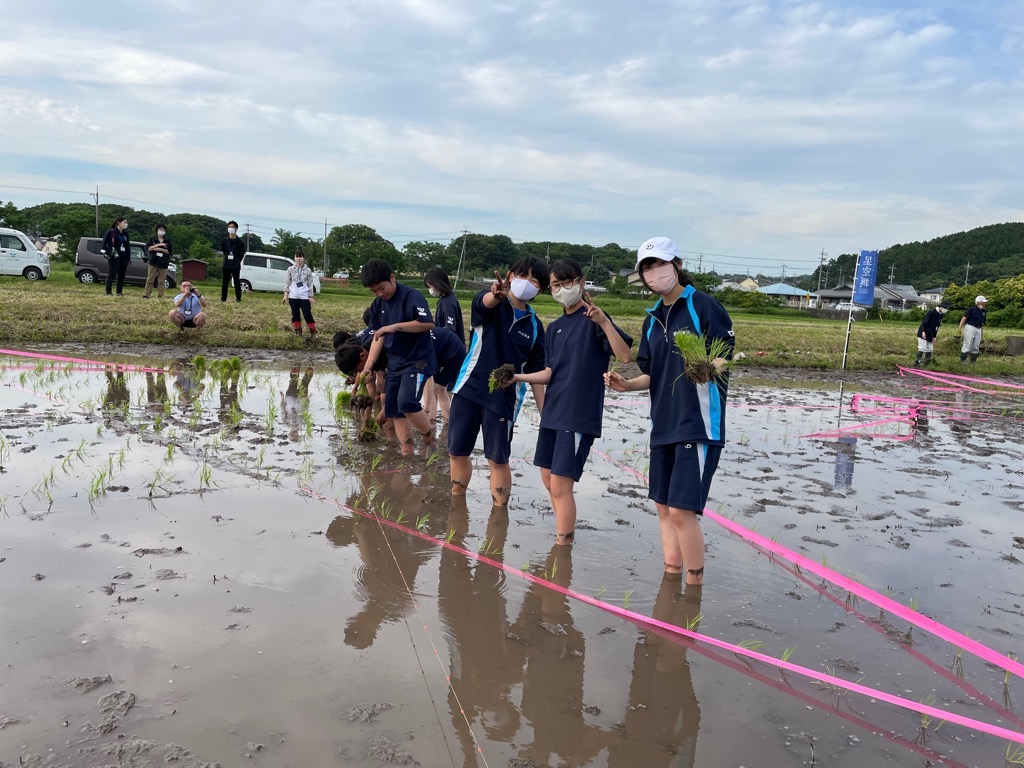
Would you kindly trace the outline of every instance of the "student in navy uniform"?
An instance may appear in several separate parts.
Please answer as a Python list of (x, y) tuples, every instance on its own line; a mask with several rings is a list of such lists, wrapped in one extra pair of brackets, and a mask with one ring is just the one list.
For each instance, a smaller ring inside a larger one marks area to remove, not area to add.
[(375, 341), (382, 340), (380, 344), (371, 346), (367, 364), (372, 369), (380, 350), (387, 350), (388, 365), (385, 389), (385, 416), (394, 421), (403, 455), (413, 452), (412, 428), (420, 433), (428, 446), (436, 441), (420, 402), (424, 385), (434, 372), (434, 351), (429, 332), (434, 326), (428, 304), (420, 292), (397, 282), (395, 275), (387, 261), (372, 259), (364, 264), (361, 271), (362, 283), (377, 297), (371, 305), (369, 326), (374, 332)]
[[(525, 384), (489, 392), (490, 372), (504, 364), (513, 364), (518, 372), (533, 373), (544, 369), (544, 327), (528, 302), (548, 287), (548, 268), (545, 262), (532, 256), (518, 260), (504, 279), (498, 275), (490, 291), (482, 291), (474, 297), (471, 308), (471, 336), (466, 359), (454, 385), (448, 436), (453, 495), (465, 494), (472, 475), (471, 455), (481, 430), (483, 434), (484, 454), (489, 463), (492, 500), (496, 506), (507, 506), (511, 488), (510, 454), (513, 428), (526, 390)], [(543, 409), (544, 387), (535, 383), (532, 388), (539, 412)]]
[(944, 315), (951, 306), (950, 302), (944, 301), (937, 306), (931, 309), (924, 317), (917, 331), (917, 354), (914, 364), (918, 365), (922, 364), (927, 365), (931, 362), (935, 339)]
[(222, 240), (221, 251), (223, 255), (222, 294), (221, 302), (227, 302), (229, 284), (234, 280), (236, 302), (241, 302), (241, 292), (240, 274), (241, 264), (245, 255), (246, 249), (244, 241), (237, 236), (238, 223), (230, 220), (227, 225), (228, 236)]
[(960, 361), (965, 362), (969, 354), (971, 363), (976, 363), (980, 352), (980, 345), (987, 313), (986, 309), (988, 300), (982, 295), (978, 295), (975, 300), (975, 305), (969, 308), (960, 320), (959, 327), (962, 337), (962, 345)]
[(579, 481), (593, 442), (601, 433), (605, 389), (603, 376), (613, 355), (621, 362), (630, 363), (632, 338), (614, 324), (609, 316), (591, 302), (585, 292), (585, 279), (579, 264), (572, 260), (559, 260), (550, 266), (550, 286), (553, 299), (563, 306), (563, 315), (548, 325), (545, 336), (546, 366), (542, 372), (515, 375), (514, 383), (546, 384), (545, 405), (542, 413), (534, 463), (539, 468), (555, 514), (556, 544), (572, 544), (576, 520), (576, 504), (573, 492), (575, 483)]
[[(658, 514), (666, 575), (679, 575), (686, 569), (686, 584), (703, 584), (704, 560), (704, 540), (699, 523), (724, 443), (726, 401), (728, 378), (724, 372), (706, 384), (693, 384), (684, 375), (685, 362), (674, 343), (675, 332), (686, 331), (703, 336), (707, 343), (719, 339), (727, 345), (729, 358), (735, 343), (730, 316), (719, 302), (710, 295), (697, 291), (682, 268), (679, 250), (669, 238), (655, 237), (645, 242), (638, 250), (637, 268), (646, 287), (661, 297), (644, 320), (637, 359), (642, 376), (627, 380), (615, 372), (605, 374), (605, 382), (617, 392), (651, 390), (651, 416), (649, 497), (655, 502)], [(721, 368), (727, 360), (720, 358), (716, 362)]]
[[(453, 332), (461, 342), (465, 351), (465, 339), (464, 322), (460, 304), (452, 289), (448, 274), (440, 266), (426, 270), (424, 277), (424, 284), (428, 289), (431, 297), (439, 297), (434, 312), (434, 322), (437, 327), (447, 329)], [(450, 421), (450, 387), (438, 383), (435, 378), (425, 386), (423, 405), (432, 426), (436, 423), (437, 409), (439, 405), (444, 422)]]

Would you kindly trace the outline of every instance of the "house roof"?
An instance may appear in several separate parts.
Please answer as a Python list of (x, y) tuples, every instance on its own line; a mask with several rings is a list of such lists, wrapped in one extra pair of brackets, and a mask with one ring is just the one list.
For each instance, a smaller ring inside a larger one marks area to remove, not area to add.
[(813, 297), (818, 294), (786, 283), (776, 283), (771, 285), (763, 286), (757, 289), (758, 291), (769, 295), (786, 296), (800, 296), (804, 297), (809, 296)]

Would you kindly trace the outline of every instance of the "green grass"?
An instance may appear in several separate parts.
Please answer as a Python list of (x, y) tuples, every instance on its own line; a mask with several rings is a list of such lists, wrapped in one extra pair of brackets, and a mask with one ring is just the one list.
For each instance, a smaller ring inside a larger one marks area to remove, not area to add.
[[(83, 285), (75, 281), (71, 265), (53, 263), (49, 280), (33, 283), (19, 277), (0, 277), (0, 342), (12, 345), (39, 343), (99, 343), (128, 342), (196, 347), (304, 349), (306, 341), (292, 333), (289, 310), (278, 293), (247, 293), (239, 305), (232, 300), (221, 304), (219, 279), (196, 284), (208, 302), (208, 323), (202, 331), (187, 331), (183, 340), (167, 318), (173, 296), (142, 301), (142, 288), (126, 287), (124, 299), (106, 298), (102, 285)], [(766, 314), (731, 309), (737, 341), (736, 351), (748, 356), (735, 367), (838, 370), (842, 357), (847, 322), (812, 318), (799, 311), (783, 309)], [(911, 365), (916, 352), (916, 322), (861, 320), (854, 323), (847, 364), (849, 370), (893, 370), (896, 365)], [(980, 376), (1024, 375), (1024, 358), (1004, 357), (1006, 335), (1024, 335), (1022, 329), (986, 329), (986, 348), (977, 364), (969, 367), (959, 363), (959, 341), (954, 324), (939, 331), (933, 370), (964, 371)], [(327, 351), (331, 334), (339, 330), (355, 330), (362, 326), (361, 316), (373, 297), (359, 285), (342, 288), (328, 281), (312, 310)], [(652, 300), (598, 295), (594, 301), (634, 338), (635, 353), (645, 310)], [(547, 295), (539, 297), (532, 304), (545, 324), (561, 315), (560, 307)], [(472, 292), (458, 292), (467, 326)]]

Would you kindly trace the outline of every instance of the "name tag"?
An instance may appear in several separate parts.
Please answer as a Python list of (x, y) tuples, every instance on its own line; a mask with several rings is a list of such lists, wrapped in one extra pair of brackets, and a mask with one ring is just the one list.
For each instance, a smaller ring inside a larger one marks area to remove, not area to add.
[(300, 281), (296, 283), (296, 285), (299, 289), (300, 288), (304, 287), (304, 283), (301, 281)]
[(230, 260), (233, 260), (233, 254), (231, 253), (229, 253), (227, 257), (229, 261)]

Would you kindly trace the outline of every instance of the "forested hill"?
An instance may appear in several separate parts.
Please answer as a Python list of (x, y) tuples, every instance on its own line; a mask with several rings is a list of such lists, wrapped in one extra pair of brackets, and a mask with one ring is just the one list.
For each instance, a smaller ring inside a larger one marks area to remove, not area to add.
[[(913, 284), (919, 291), (952, 283), (961, 284), (1006, 278), (1024, 273), (1024, 223), (1014, 222), (987, 226), (938, 238), (928, 241), (896, 245), (880, 250), (877, 283), (888, 283), (891, 270), (894, 284)], [(829, 264), (831, 277), (835, 277), (841, 269), (846, 276), (851, 275), (856, 259), (855, 254), (844, 254)]]

